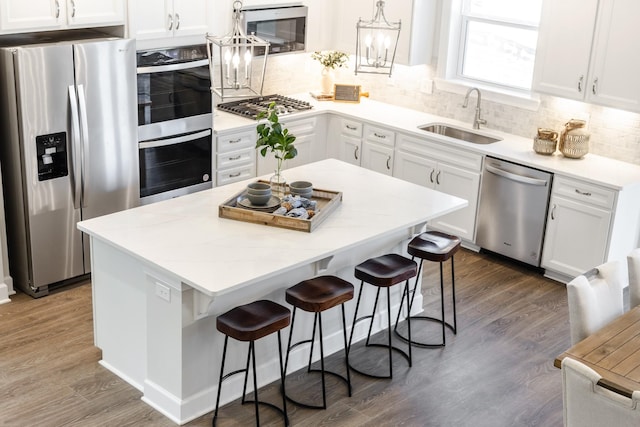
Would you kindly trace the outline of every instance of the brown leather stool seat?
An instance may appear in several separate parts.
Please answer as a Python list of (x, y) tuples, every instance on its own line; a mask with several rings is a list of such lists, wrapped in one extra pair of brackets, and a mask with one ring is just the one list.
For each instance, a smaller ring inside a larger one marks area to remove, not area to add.
[[(420, 263), (417, 276), (419, 279), (422, 269), (424, 259), (425, 260), (439, 263), (440, 271), (440, 284), (441, 318), (437, 318), (426, 316), (409, 316), (414, 320), (423, 320), (441, 323), (442, 329), (442, 339), (440, 343), (427, 343), (414, 340), (411, 342), (415, 345), (428, 348), (445, 346), (446, 340), (445, 327), (448, 327), (455, 335), (457, 331), (455, 293), (454, 260), (454, 254), (461, 248), (461, 240), (459, 237), (436, 231), (429, 231), (420, 234), (412, 239), (408, 244), (407, 251), (414, 258), (420, 258)], [(453, 325), (445, 320), (444, 294), (443, 263), (451, 258), (452, 307), (453, 315)], [(417, 281), (411, 293), (411, 301), (409, 306), (412, 307), (417, 287)], [(400, 338), (406, 341), (409, 340), (397, 331), (399, 316), (396, 320), (395, 331)]]
[[(352, 393), (348, 361), (346, 322), (344, 303), (352, 299), (354, 294), (354, 288), (351, 283), (335, 276), (326, 275), (302, 281), (286, 290), (286, 301), (294, 307), (293, 312), (285, 362), (285, 380), (291, 350), (299, 345), (311, 343), (311, 347), (309, 355), (309, 361), (306, 372), (321, 372), (322, 390), (322, 405), (304, 403), (285, 394), (286, 398), (298, 405), (313, 409), (326, 409), (326, 391), (325, 374), (331, 375), (344, 381), (347, 385), (349, 397)], [(325, 370), (322, 324), (322, 312), (341, 305), (342, 314), (346, 377), (334, 372)], [(314, 324), (311, 338), (292, 344), (296, 313), (298, 308), (305, 311), (314, 313)], [(312, 369), (311, 364), (317, 327), (319, 329), (320, 359), (321, 369)]]
[[(289, 424), (286, 407), (286, 400), (283, 394), (282, 409), (271, 403), (259, 401), (258, 396), (255, 349), (254, 342), (275, 332), (278, 334), (278, 347), (281, 381), (284, 392), (284, 375), (281, 346), (281, 330), (290, 324), (290, 310), (283, 306), (272, 301), (260, 300), (248, 304), (236, 307), (217, 317), (216, 324), (217, 329), (225, 335), (222, 360), (220, 371), (215, 410), (212, 425), (216, 425), (220, 400), (222, 384), (225, 379), (239, 373), (245, 373), (242, 403), (254, 403), (255, 409), (256, 423), (259, 427), (259, 404), (265, 405), (281, 413), (287, 427)], [(245, 369), (237, 370), (224, 375), (224, 370), (227, 351), (228, 337), (241, 341), (249, 342), (246, 365)], [(246, 400), (246, 388), (250, 363), (253, 371), (254, 400)]]
[[(402, 294), (402, 301), (407, 298), (407, 310), (409, 310), (409, 280), (417, 275), (417, 262), (397, 254), (389, 254), (369, 259), (355, 267), (355, 277), (361, 280), (361, 285), (358, 295), (349, 343), (349, 351), (350, 351), (356, 324), (364, 319), (371, 319), (365, 345), (367, 347), (383, 347), (388, 349), (389, 375), (382, 375), (366, 372), (353, 366), (352, 361), (348, 359), (350, 368), (363, 375), (375, 378), (392, 378), (393, 350), (399, 353), (408, 361), (410, 368), (412, 364), (411, 341), (409, 336), (408, 353), (392, 345), (390, 287), (404, 281), (405, 285)], [(381, 288), (387, 288), (388, 344), (369, 343)], [(377, 287), (376, 296), (372, 314), (358, 318), (358, 311), (365, 282)]]

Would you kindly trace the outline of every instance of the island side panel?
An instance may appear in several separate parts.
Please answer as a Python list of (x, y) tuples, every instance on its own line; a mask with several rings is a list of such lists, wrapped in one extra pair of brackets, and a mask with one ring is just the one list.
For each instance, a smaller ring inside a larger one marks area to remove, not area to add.
[(102, 350), (102, 365), (141, 391), (146, 377), (146, 343), (147, 323), (145, 277), (136, 260), (98, 239), (91, 238), (92, 270), (92, 287), (94, 311), (94, 341), (96, 346)]

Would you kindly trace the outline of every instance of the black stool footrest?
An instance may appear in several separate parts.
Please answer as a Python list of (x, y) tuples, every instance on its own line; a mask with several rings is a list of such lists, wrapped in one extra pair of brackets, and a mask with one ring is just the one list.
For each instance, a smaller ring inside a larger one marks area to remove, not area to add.
[[(431, 343), (426, 343), (417, 341), (412, 335), (411, 344), (419, 347), (428, 348), (433, 348), (444, 347), (445, 343), (443, 342), (435, 344)], [(410, 316), (411, 320), (418, 320), (429, 321), (437, 323), (441, 325), (443, 320), (434, 317), (414, 315), (415, 316)], [(409, 342), (408, 338), (402, 335), (397, 329), (397, 323), (394, 329), (395, 335), (400, 339), (405, 342)], [(449, 323), (445, 321), (444, 324), (447, 327), (455, 334), (457, 334), (456, 328)]]
[[(360, 374), (371, 378), (384, 379), (392, 379), (392, 373), (389, 375), (378, 375), (367, 373), (357, 368), (352, 365), (352, 360), (350, 357), (349, 362), (349, 367), (354, 371)], [(390, 350), (394, 351), (402, 356), (409, 362), (409, 366), (411, 366), (411, 359), (407, 353), (403, 350), (397, 347), (392, 345)], [(387, 350), (389, 349), (388, 344), (370, 343), (365, 345), (365, 347), (376, 347), (383, 348)]]

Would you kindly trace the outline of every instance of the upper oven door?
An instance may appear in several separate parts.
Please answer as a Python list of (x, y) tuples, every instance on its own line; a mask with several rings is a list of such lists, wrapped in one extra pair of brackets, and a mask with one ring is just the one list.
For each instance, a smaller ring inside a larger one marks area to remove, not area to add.
[[(139, 140), (143, 140), (184, 132), (194, 129), (211, 128), (212, 99), (210, 88), (210, 79), (208, 59), (162, 65), (138, 66), (137, 71)], [(189, 125), (190, 120), (200, 122)]]

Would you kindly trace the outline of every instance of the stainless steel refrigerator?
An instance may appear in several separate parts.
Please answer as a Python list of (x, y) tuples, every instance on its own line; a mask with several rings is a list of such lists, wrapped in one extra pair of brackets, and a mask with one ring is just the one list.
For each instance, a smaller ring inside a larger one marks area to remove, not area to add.
[(78, 221), (137, 206), (139, 200), (137, 130), (136, 69), (135, 44), (133, 40), (114, 38), (26, 45), (0, 49), (1, 121), (0, 159), (5, 197), (10, 271), (16, 286), (34, 297), (47, 295), (51, 289), (85, 278), (90, 271), (89, 239), (75, 227)]

